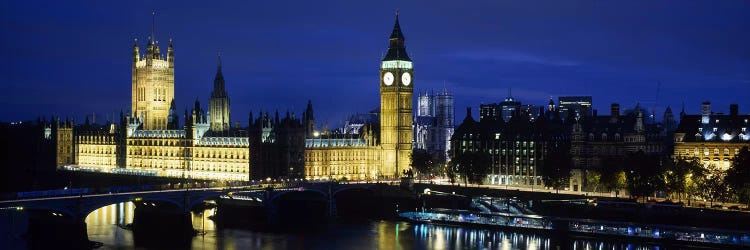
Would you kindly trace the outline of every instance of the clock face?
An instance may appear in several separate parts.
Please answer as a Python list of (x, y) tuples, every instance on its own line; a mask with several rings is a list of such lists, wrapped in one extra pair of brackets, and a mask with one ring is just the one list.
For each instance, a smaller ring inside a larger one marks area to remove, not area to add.
[(390, 72), (386, 72), (383, 77), (383, 82), (384, 80), (385, 85), (389, 86), (393, 84), (394, 79), (394, 75)]
[(409, 86), (411, 82), (411, 76), (409, 72), (406, 72), (402, 74), (402, 76), (401, 80), (404, 85), (405, 86)]

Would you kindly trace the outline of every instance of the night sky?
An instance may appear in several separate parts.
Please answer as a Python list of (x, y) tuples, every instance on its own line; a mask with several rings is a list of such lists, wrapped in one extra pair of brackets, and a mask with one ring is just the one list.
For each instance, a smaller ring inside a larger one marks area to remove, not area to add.
[(729, 103), (739, 103), (741, 113), (750, 113), (750, 1), (489, 1), (229, 1), (30, 1), (12, 0), (0, 2), (0, 121), (27, 120), (50, 115), (73, 116), (81, 122), (86, 114), (95, 114), (100, 123), (106, 115), (130, 110), (131, 62), (133, 39), (138, 37), (142, 49), (151, 30), (152, 10), (156, 10), (156, 35), (165, 54), (168, 38), (174, 38), (176, 101), (180, 112), (198, 99), (207, 107), (220, 52), (231, 103), (232, 120), (247, 124), (248, 111), (294, 111), (299, 118), (308, 99), (312, 99), (319, 126), (336, 127), (354, 112), (367, 112), (379, 106), (378, 68), (394, 23), (394, 12), (398, 7), (407, 48), (415, 66), (415, 91), (447, 89), (455, 94), (457, 123), (465, 116), (465, 107), (472, 106), (475, 114), (479, 104), (501, 101), (512, 87), (512, 95), (524, 103), (546, 104), (551, 95), (556, 100), (559, 95), (591, 95), (600, 114), (607, 114), (612, 101), (630, 109), (638, 102), (660, 115), (669, 104), (677, 115), (683, 102), (688, 113), (698, 113), (702, 100), (712, 101), (715, 112), (728, 112)]

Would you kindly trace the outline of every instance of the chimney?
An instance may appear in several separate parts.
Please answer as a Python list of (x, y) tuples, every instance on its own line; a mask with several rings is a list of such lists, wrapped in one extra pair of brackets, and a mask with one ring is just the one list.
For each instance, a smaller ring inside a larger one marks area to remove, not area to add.
[(738, 114), (738, 104), (730, 104), (730, 115), (733, 116), (737, 116)]
[(712, 112), (711, 111), (711, 103), (708, 101), (704, 101), (702, 104), (702, 108), (701, 108), (703, 117), (704, 116), (710, 116)]
[(619, 113), (620, 107), (618, 103), (612, 103), (611, 106), (611, 116), (614, 117), (619, 117)]

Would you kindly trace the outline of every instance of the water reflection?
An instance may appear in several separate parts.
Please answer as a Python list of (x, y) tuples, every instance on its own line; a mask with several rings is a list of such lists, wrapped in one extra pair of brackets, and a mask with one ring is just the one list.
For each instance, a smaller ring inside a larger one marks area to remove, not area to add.
[[(254, 230), (217, 229), (213, 221), (208, 218), (215, 213), (216, 209), (209, 209), (199, 213), (192, 213), (192, 226), (199, 234), (192, 239), (191, 249), (293, 249), (301, 248), (310, 249), (495, 249), (659, 249), (658, 246), (650, 245), (622, 243), (593, 240), (559, 240), (536, 234), (507, 232), (500, 231), (386, 221), (352, 222), (332, 222), (328, 224), (315, 226), (293, 226), (280, 230)], [(131, 201), (104, 207), (93, 212), (86, 217), (89, 239), (104, 243), (103, 249), (135, 249), (132, 231), (125, 229), (125, 225), (132, 223), (135, 206)]]

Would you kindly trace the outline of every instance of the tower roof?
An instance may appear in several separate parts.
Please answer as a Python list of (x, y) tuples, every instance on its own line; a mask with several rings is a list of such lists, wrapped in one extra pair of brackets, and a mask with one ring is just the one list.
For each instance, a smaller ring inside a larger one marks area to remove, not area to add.
[(407, 61), (411, 61), (405, 49), (405, 39), (402, 32), (400, 27), (398, 15), (398, 11), (396, 11), (396, 18), (393, 30), (390, 36), (389, 41), (389, 45), (388, 50), (386, 55), (383, 59), (383, 61), (400, 60)]
[(214, 89), (211, 95), (212, 98), (221, 97), (226, 97), (225, 84), (225, 82), (222, 71), (222, 67), (220, 55), (218, 57), (217, 71), (216, 74), (214, 81)]

